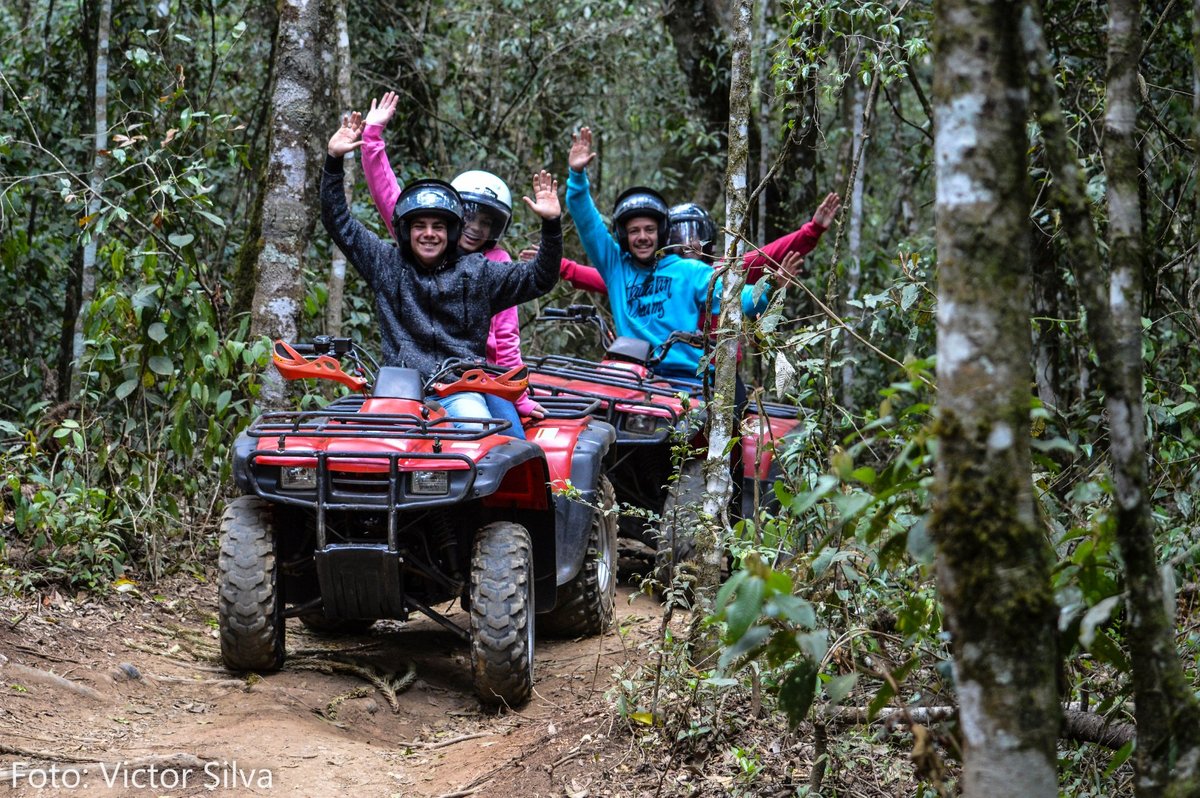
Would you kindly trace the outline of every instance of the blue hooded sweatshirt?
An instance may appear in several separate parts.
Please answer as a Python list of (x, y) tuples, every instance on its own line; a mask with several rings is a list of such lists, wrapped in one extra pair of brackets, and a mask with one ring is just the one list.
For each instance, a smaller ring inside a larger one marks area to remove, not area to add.
[[(706, 312), (702, 313), (713, 274), (712, 266), (701, 261), (666, 253), (651, 267), (639, 266), (628, 252), (622, 250), (605, 224), (592, 200), (587, 173), (570, 170), (567, 184), (566, 203), (588, 257), (604, 280), (617, 334), (646, 341), (655, 346), (661, 345), (673, 331), (699, 331)], [(696, 378), (702, 350), (679, 343), (672, 347), (658, 370), (664, 375)], [(767, 306), (768, 292), (764, 292), (757, 304), (753, 300), (753, 287), (747, 286), (742, 293), (743, 312), (751, 318), (760, 314)], [(723, 284), (718, 280), (714, 289), (711, 313), (718, 313)]]

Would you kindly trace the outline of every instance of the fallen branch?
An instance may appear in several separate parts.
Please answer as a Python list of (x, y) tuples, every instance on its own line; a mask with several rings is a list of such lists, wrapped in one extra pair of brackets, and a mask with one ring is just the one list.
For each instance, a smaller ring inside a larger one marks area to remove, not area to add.
[[(67, 754), (33, 751), (0, 744), (0, 753), (7, 753), (55, 763), (57, 773), (116, 773), (122, 771), (126, 772), (148, 768), (157, 770), (198, 771), (203, 770), (210, 761), (190, 754), (180, 752), (164, 755), (155, 755), (113, 762), (100, 762), (93, 757), (78, 757)], [(15, 783), (23, 775), (21, 770), (15, 765), (0, 771), (0, 783)], [(62, 765), (65, 760), (71, 764)]]
[(34, 684), (67, 690), (81, 696), (104, 702), (110, 699), (91, 687), (76, 682), (48, 671), (8, 661), (0, 656), (0, 672), (3, 672), (5, 681)]

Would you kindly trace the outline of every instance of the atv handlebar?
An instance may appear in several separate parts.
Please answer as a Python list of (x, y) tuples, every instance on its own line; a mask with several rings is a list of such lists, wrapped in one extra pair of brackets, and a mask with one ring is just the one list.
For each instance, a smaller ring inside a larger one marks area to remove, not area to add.
[(614, 336), (609, 329), (604, 317), (600, 314), (594, 306), (585, 304), (574, 304), (565, 308), (551, 307), (542, 309), (535, 321), (564, 321), (570, 323), (594, 324), (601, 334), (602, 344), (606, 346), (612, 343)]

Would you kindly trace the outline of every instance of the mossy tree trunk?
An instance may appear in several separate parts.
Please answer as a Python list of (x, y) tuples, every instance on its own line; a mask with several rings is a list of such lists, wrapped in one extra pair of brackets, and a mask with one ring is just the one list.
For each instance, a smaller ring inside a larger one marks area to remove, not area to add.
[(1030, 1), (1022, 15), (1028, 79), (1053, 181), (1052, 201), (1059, 206), (1069, 260), (1086, 312), (1088, 336), (1096, 352), (1098, 380), (1105, 393), (1116, 501), (1117, 535), (1126, 570), (1127, 606), (1126, 633), (1131, 656), (1137, 727), (1137, 795), (1193, 794), (1200, 758), (1200, 710), (1189, 689), (1174, 646), (1173, 622), (1164, 605), (1164, 592), (1155, 557), (1154, 524), (1147, 496), (1147, 451), (1142, 394), (1141, 328), (1142, 229), (1136, 142), (1137, 96), (1136, 55), (1140, 49), (1137, 8), (1119, 0), (1111, 4), (1110, 48), (1105, 141), (1105, 167), (1109, 190), (1109, 255), (1112, 260), (1111, 284), (1099, 245), (1079, 158), (1068, 137), (1047, 49), (1039, 4)]
[[(325, 63), (332, 59), (327, 37), (333, 26), (324, 18), (332, 7), (317, 0), (286, 0), (281, 6), (275, 49), (276, 65), (271, 97), (272, 121), (265, 186), (262, 192), (261, 246), (256, 265), (255, 290), (251, 308), (251, 336), (292, 339), (297, 336), (304, 292), (302, 265), (318, 212), (316, 191), (323, 162), (313, 140), (324, 132), (326, 139), (337, 120), (326, 118), (329, 105)], [(283, 380), (274, 369), (266, 370), (260, 401), (269, 408), (282, 405), (284, 398)]]
[(72, 335), (72, 366), (70, 374), (70, 397), (77, 397), (83, 385), (82, 374), (84, 367), (86, 317), (95, 293), (96, 265), (98, 242), (98, 224), (103, 206), (103, 191), (108, 153), (108, 119), (107, 115), (109, 39), (112, 17), (112, 0), (101, 0), (98, 7), (94, 75), (94, 136), (87, 216), (89, 223), (83, 248), (81, 266), (79, 274), (77, 314)]
[(936, 236), (938, 255), (938, 453), (930, 528), (937, 546), (937, 579), (950, 634), (964, 748), (963, 794), (979, 798), (1057, 796), (1055, 740), (1060, 718), (1056, 690), (1056, 609), (1049, 578), (1052, 553), (1036, 515), (1031, 480), (1029, 419), (1031, 374), (1028, 208), (1024, 97), (1017, 38), (1017, 4), (1000, 0), (939, 0), (935, 12)]
[(750, 49), (753, 14), (753, 0), (738, 0), (734, 7), (728, 129), (728, 163), (725, 183), (727, 228), (720, 307), (720, 321), (714, 355), (715, 372), (712, 409), (709, 414), (708, 449), (705, 476), (704, 514), (715, 521), (704, 530), (698, 530), (696, 555), (699, 562), (698, 588), (714, 588), (718, 584), (725, 536), (729, 527), (729, 506), (733, 491), (728, 467), (730, 442), (738, 433), (734, 406), (738, 342), (743, 325), (741, 294), (745, 281), (742, 238), (747, 230), (750, 103), (753, 74)]
[[(352, 107), (350, 42), (347, 19), (347, 0), (337, 0), (334, 4), (334, 17), (336, 29), (336, 88), (337, 106), (342, 113), (349, 112)], [(344, 289), (347, 261), (341, 250), (334, 246), (332, 252), (326, 310), (326, 333), (333, 336), (342, 336)], [(343, 184), (348, 204), (352, 201), (352, 191), (356, 178), (355, 162), (356, 154), (352, 152), (345, 156)]]
[(1137, 66), (1142, 44), (1140, 32), (1141, 10), (1140, 0), (1110, 0), (1110, 8), (1103, 155), (1107, 180), (1108, 244), (1112, 279), (1108, 294), (1117, 349), (1110, 367), (1120, 369), (1113, 381), (1123, 383), (1124, 391), (1107, 397), (1117, 519), (1117, 538), (1125, 565), (1127, 597), (1126, 633), (1132, 661), (1138, 741), (1138, 796), (1159, 796), (1171, 781), (1174, 768), (1180, 768), (1175, 776), (1193, 782), (1191, 795), (1198, 786), (1194, 783), (1200, 772), (1200, 726), (1195, 699), (1187, 687), (1174, 645), (1174, 620), (1164, 604), (1164, 589), (1156, 558), (1155, 527), (1149, 502), (1147, 450), (1143, 397), (1142, 336), (1143, 273), (1145, 257), (1140, 189), (1141, 155), (1137, 138), (1139, 95)]

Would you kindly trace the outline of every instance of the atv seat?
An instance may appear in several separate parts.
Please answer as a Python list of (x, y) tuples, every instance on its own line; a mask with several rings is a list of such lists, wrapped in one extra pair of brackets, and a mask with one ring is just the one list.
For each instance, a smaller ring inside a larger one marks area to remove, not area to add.
[(421, 401), (425, 398), (422, 381), (419, 372), (415, 369), (385, 366), (379, 369), (372, 394), (374, 397), (402, 399)]
[(635, 338), (622, 336), (616, 338), (608, 348), (606, 354), (607, 359), (630, 362), (645, 365), (649, 359), (652, 349), (649, 342)]

